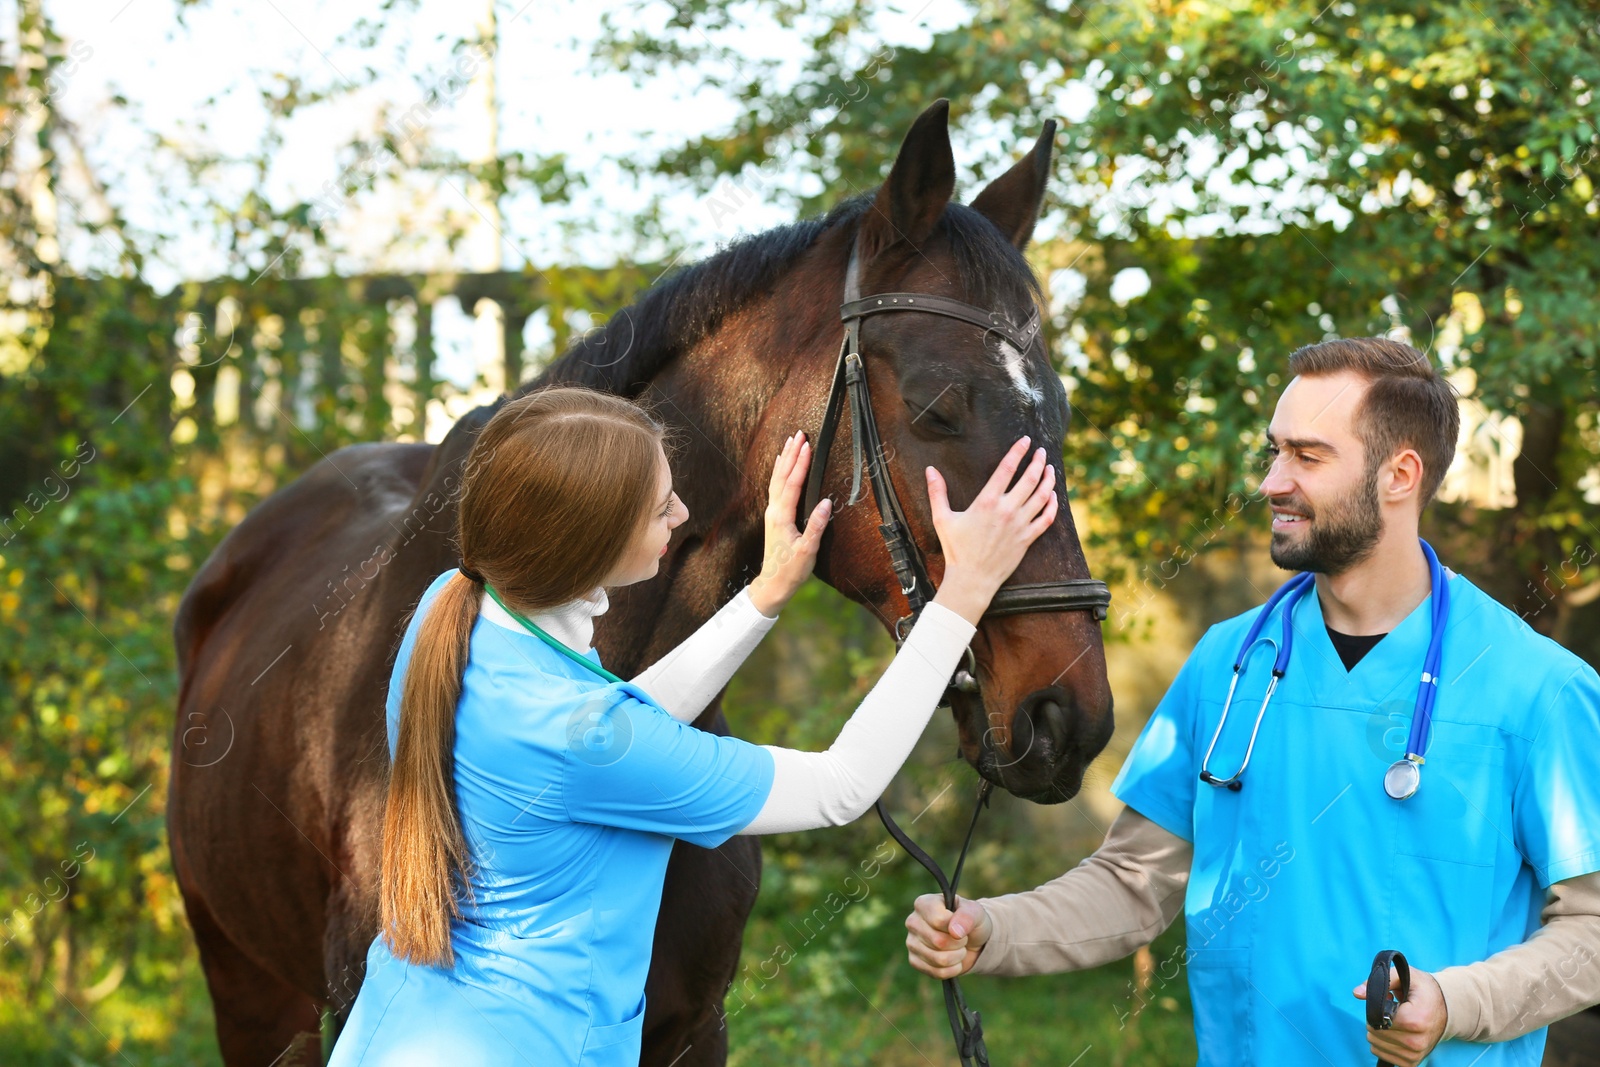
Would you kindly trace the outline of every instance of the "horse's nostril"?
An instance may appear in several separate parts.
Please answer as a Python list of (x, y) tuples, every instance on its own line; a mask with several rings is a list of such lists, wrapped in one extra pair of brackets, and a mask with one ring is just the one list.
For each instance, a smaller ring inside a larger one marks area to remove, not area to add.
[(1062, 694), (1054, 690), (1045, 690), (1031, 695), (1024, 700), (1014, 721), (1012, 733), (1012, 753), (1018, 759), (1031, 752), (1035, 758), (1059, 759), (1064, 753), (1072, 733), (1072, 725)]
[(1036, 732), (1050, 739), (1052, 754), (1059, 756), (1064, 745), (1068, 729), (1068, 725), (1065, 711), (1058, 702), (1052, 699), (1046, 699), (1035, 705), (1034, 714)]

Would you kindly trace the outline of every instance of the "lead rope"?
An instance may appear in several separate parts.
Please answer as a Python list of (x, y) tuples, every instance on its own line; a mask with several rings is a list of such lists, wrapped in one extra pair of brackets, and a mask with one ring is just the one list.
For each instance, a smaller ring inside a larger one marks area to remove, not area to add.
[[(876, 802), (875, 809), (887, 831), (904, 850), (933, 876), (940, 888), (947, 909), (954, 913), (957, 903), (957, 887), (981, 812), (988, 804), (992, 783), (985, 779), (980, 781), (972, 817), (953, 873), (948, 879), (936, 861), (901, 829), (889, 813), (882, 798)], [(990, 1067), (980, 1013), (967, 1006), (957, 977), (942, 979), (943, 992), (950, 1028), (963, 1067)]]

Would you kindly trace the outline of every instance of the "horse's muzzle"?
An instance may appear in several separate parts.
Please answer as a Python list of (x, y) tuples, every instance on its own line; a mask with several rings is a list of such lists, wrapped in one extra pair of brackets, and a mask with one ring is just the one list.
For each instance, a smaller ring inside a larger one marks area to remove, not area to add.
[(1109, 707), (1097, 715), (1079, 707), (1070, 692), (1056, 685), (1034, 691), (1019, 701), (1004, 743), (996, 741), (994, 730), (984, 731), (975, 767), (981, 775), (1019, 798), (1042, 804), (1060, 803), (1071, 799), (1080, 791), (1087, 766), (1108, 742), (1113, 722)]

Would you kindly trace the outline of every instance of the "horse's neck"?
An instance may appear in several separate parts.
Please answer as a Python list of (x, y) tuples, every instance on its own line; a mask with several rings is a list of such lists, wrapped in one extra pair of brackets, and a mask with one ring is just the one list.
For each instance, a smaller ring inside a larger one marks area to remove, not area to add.
[[(687, 637), (757, 573), (763, 552), (763, 519), (769, 470), (745, 471), (742, 466), (768, 454), (757, 438), (772, 433), (769, 408), (783, 390), (816, 388), (816, 405), (794, 404), (796, 410), (820, 408), (829, 381), (837, 302), (830, 294), (840, 285), (838, 273), (827, 266), (841, 251), (820, 240), (771, 291), (742, 306), (690, 349), (664, 361), (651, 351), (639, 351), (640, 362), (657, 368), (639, 398), (678, 429), (685, 447), (672, 465), (691, 515), (688, 530), (678, 532), (670, 580), (627, 591), (601, 624), (606, 656), (625, 670), (640, 669)], [(782, 426), (785, 433), (815, 426)], [(540, 384), (553, 384), (554, 376), (547, 372)]]

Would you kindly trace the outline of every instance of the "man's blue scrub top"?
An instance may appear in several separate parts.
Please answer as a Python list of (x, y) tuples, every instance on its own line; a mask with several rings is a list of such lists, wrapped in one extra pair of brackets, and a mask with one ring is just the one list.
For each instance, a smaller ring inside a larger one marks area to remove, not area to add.
[[(377, 937), (368, 951), (366, 978), (330, 1061), (332, 1067), (412, 1064), (631, 1067), (640, 1059), (645, 982), (665, 872), (674, 838), (714, 848), (748, 824), (764, 804), (773, 780), (773, 758), (760, 746), (694, 729), (671, 718), (650, 696), (628, 683), (611, 684), (527, 634), (510, 631), (479, 616), (473, 628), (456, 722), (455, 781), (462, 824), (477, 867), (461, 919), (452, 922), (453, 970), (399, 962)], [(433, 580), (408, 626), (394, 666), (387, 703), (391, 757), (398, 737), (401, 686), (421, 620), (438, 590), (456, 573), (453, 569)]]
[[(1351, 996), (1380, 949), (1397, 949), (1426, 972), (1479, 961), (1537, 930), (1545, 886), (1600, 869), (1600, 677), (1459, 575), (1453, 576), (1439, 692), (1419, 792), (1406, 801), (1391, 800), (1381, 787), (1385, 768), (1402, 755), (1432, 623), (1430, 597), (1347, 672), (1327, 635), (1318, 596), (1306, 595), (1295, 609), (1292, 659), (1264, 718), (1241, 792), (1202, 784), (1197, 774), (1220, 717), (1235, 655), (1259, 608), (1210, 628), (1149, 720), (1112, 785), (1114, 796), (1195, 847), (1185, 906), (1186, 956), (1157, 966), (1165, 978), (1187, 963), (1201, 1067), (1270, 1063), (1355, 1065), (1373, 1062), (1365, 1034), (1364, 1002)], [(1223, 778), (1238, 769), (1276, 656), (1270, 645), (1253, 650), (1208, 769)], [(1502, 1043), (1443, 1042), (1425, 1062), (1433, 1067), (1538, 1065), (1547, 1035), (1543, 1028)], [(1262, 634), (1280, 639), (1281, 620), (1273, 619)]]

